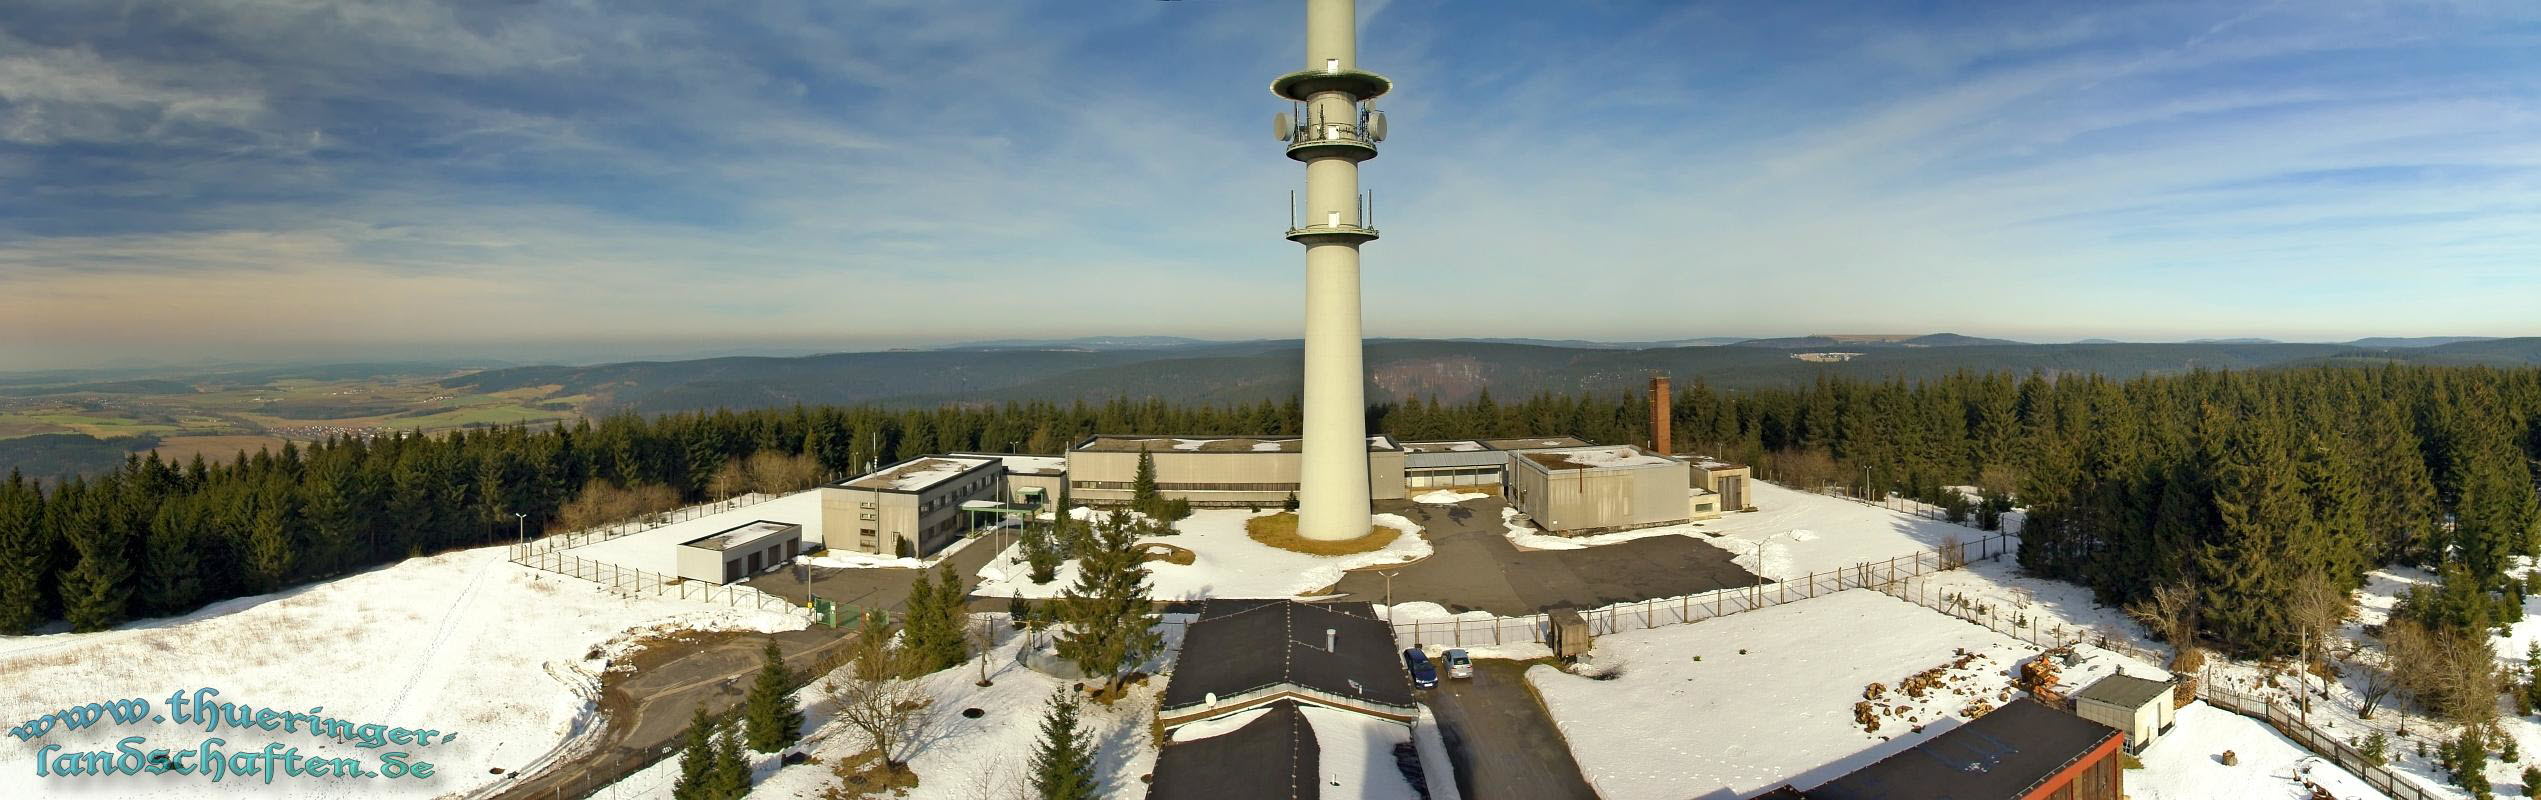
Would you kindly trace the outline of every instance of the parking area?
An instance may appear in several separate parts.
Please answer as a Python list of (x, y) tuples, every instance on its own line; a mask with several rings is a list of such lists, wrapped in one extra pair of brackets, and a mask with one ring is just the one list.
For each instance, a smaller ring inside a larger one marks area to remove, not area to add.
[[(1379, 510), (1403, 515), (1421, 525), (1435, 552), (1421, 561), (1390, 571), (1392, 602), (1429, 601), (1453, 611), (1482, 610), (1503, 616), (1524, 616), (1557, 607), (1585, 608), (1767, 583), (1731, 562), (1732, 553), (1687, 536), (1665, 535), (1576, 550), (1522, 551), (1508, 541), (1501, 519), (1502, 499), (1488, 498), (1450, 505), (1389, 503)], [(1387, 602), (1387, 578), (1381, 571), (1367, 570), (1347, 574), (1334, 590), (1352, 600)]]
[(1471, 679), (1442, 679), (1438, 688), (1423, 691), (1421, 699), (1435, 714), (1455, 768), (1457, 782), (1464, 797), (1473, 800), (1595, 800), (1597, 795), (1587, 784), (1550, 717), (1525, 684), (1523, 674), (1530, 663), (1501, 660), (1478, 660)]

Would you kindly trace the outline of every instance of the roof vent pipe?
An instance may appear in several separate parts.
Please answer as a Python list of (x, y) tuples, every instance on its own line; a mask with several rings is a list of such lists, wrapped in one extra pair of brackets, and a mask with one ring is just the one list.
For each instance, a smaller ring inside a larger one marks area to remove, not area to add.
[(1326, 648), (1328, 652), (1337, 652), (1337, 629), (1326, 628)]

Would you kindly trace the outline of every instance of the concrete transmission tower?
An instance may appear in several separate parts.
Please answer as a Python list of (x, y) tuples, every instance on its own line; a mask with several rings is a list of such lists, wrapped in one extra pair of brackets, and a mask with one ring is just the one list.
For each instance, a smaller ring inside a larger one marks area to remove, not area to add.
[(1358, 187), (1358, 164), (1375, 156), (1386, 122), (1370, 101), (1392, 88), (1386, 77), (1356, 68), (1355, 0), (1307, 0), (1305, 69), (1278, 77), (1271, 90), (1296, 104), (1275, 123), (1289, 157), (1307, 165), (1303, 218), (1294, 218), (1285, 237), (1306, 247), (1302, 460), (1298, 512), (1299, 536), (1322, 540), (1351, 540), (1369, 533), (1371, 510), (1361, 325), (1359, 246), (1379, 237), (1370, 217), (1371, 206)]

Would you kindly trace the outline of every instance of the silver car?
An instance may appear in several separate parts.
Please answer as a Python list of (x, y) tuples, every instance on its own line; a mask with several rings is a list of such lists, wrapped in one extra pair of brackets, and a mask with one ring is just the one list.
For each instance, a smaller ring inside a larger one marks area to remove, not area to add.
[(1461, 649), (1449, 649), (1444, 652), (1441, 659), (1446, 671), (1447, 677), (1454, 679), (1470, 679), (1474, 673), (1471, 661), (1466, 651)]

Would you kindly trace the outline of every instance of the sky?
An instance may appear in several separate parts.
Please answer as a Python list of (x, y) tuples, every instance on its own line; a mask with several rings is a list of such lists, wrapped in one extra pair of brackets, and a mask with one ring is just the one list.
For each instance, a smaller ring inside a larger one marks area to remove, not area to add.
[[(1303, 172), (1273, 136), (1270, 78), (1303, 66), (1303, 3), (1260, 0), (769, 0), (741, 3), (484, 0), (13, 0), (0, 9), (0, 369), (215, 360), (467, 356), (534, 360), (708, 352), (726, 348), (869, 349), (994, 338), (1129, 335), (1295, 337), (1302, 313), (1302, 249), (1280, 237)], [(1946, 331), (2029, 340), (2541, 334), (2541, 3), (2350, 0), (2148, 3), (1361, 0), (1360, 65), (1395, 79), (1382, 155), (1362, 167), (1384, 237), (1363, 251), (1369, 336), (1633, 339)]]

